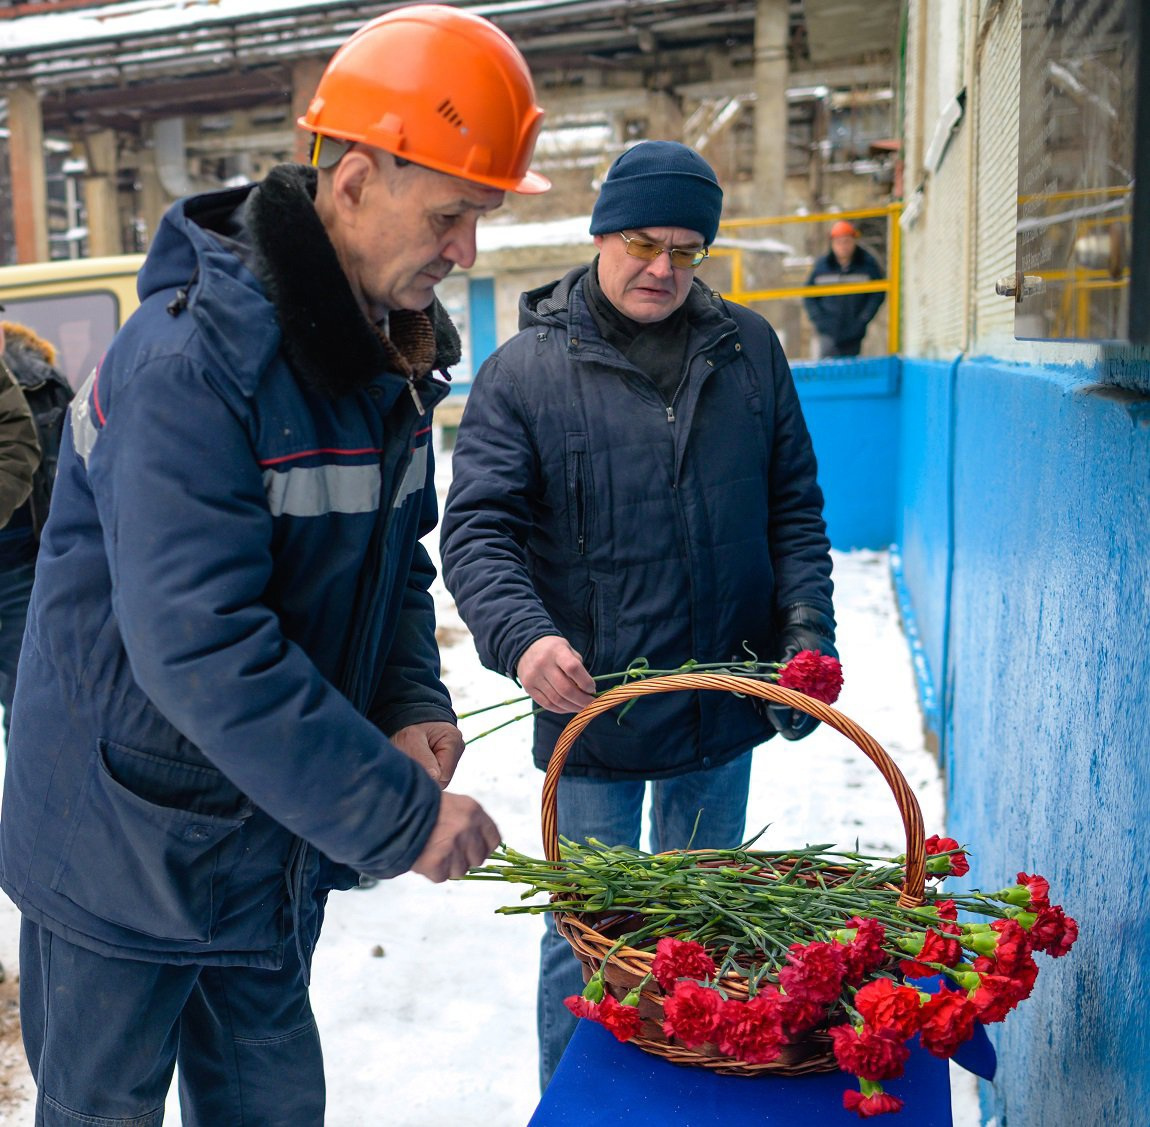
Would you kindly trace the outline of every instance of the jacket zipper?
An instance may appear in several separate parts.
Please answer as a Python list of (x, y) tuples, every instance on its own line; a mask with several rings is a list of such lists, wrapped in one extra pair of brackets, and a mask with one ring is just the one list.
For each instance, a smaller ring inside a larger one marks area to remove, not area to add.
[(586, 528), (586, 501), (584, 483), (584, 465), (582, 452), (577, 452), (576, 456), (574, 489), (576, 509), (577, 535), (577, 554), (581, 556), (585, 554)]
[(416, 380), (414, 376), (408, 376), (407, 380), (409, 392), (420, 418), (426, 414), (426, 409), (416, 387)]
[[(692, 356), (687, 362), (684, 368), (684, 374), (672, 397), (671, 403), (665, 407), (667, 422), (672, 425), (676, 421), (675, 404), (689, 377), (689, 372)], [(733, 334), (728, 332), (719, 337), (707, 351), (712, 351), (719, 346), (726, 337)]]

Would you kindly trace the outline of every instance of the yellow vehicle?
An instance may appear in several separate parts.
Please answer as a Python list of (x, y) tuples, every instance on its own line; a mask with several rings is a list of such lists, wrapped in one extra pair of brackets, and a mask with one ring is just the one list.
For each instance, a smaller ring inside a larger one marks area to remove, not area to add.
[(0, 267), (0, 305), (4, 306), (2, 319), (27, 325), (58, 348), (58, 365), (73, 387), (78, 387), (99, 360), (120, 327), (137, 306), (136, 277), (144, 259), (141, 254), (98, 258), (73, 259)]

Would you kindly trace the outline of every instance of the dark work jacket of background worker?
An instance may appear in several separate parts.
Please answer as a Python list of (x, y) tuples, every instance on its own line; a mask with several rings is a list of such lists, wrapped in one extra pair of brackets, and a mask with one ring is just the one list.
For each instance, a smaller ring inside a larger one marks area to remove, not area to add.
[(33, 416), (16, 376), (3, 359), (4, 334), (0, 331), (0, 528), (7, 524), (29, 497), (41, 458), (40, 445)]
[[(376, 334), (351, 295), (314, 208), (315, 171), (285, 164), (260, 184), (182, 201), (169, 210), (139, 279), (142, 302), (71, 406), (21, 654), (0, 826), (0, 881), (26, 917), (97, 953), (139, 961), (279, 967), (292, 926), (306, 962), (319, 928), (319, 890), (356, 883), (356, 871), (384, 878), (410, 869), (437, 819), (441, 788), (384, 736), (411, 723), (455, 720), (448, 693), (438, 679), (430, 559), (416, 540), (436, 522), (429, 417), (418, 413), (398, 356)], [(458, 358), (458, 338), (448, 320), (400, 311), (392, 315), (391, 336), (424, 356), (415, 385), (424, 404), (433, 405), (448, 389), (425, 372)]]
[(68, 382), (56, 367), (56, 348), (26, 325), (3, 321), (4, 361), (17, 381), (34, 419), (41, 453), (36, 467), (31, 494), (0, 530), (0, 703), (3, 707), (5, 736), (9, 731), (18, 662), (41, 532), (47, 517), (66, 411), (73, 394)]
[[(881, 306), (885, 295), (880, 292), (804, 298), (804, 307), (820, 338), (820, 356), (826, 358), (858, 356), (867, 328)], [(833, 285), (880, 280), (884, 277), (883, 270), (874, 256), (857, 244), (849, 261), (843, 265), (831, 250), (817, 260), (806, 285)]]
[[(832, 616), (831, 566), (814, 455), (787, 361), (772, 327), (757, 314), (724, 302), (697, 280), (684, 304), (690, 327), (684, 378), (670, 413), (656, 385), (603, 339), (585, 297), (587, 266), (578, 267), (558, 282), (522, 296), (519, 333), (484, 363), (471, 390), (453, 459), (453, 479), (442, 528), (444, 575), (487, 667), (511, 676), (528, 645), (549, 633), (567, 638), (593, 676), (620, 671), (640, 657), (655, 668), (776, 656), (780, 610), (802, 604)], [(594, 719), (571, 748), (565, 772), (614, 779), (657, 779), (720, 765), (776, 734), (751, 699), (713, 692), (663, 694), (640, 699), (622, 716), (613, 713)], [(569, 716), (543, 710), (535, 719), (534, 760), (543, 769)]]

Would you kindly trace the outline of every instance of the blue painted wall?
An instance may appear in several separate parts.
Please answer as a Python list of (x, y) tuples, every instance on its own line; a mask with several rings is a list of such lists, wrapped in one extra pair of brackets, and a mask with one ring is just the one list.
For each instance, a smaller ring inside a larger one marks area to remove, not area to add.
[(1096, 383), (1097, 371), (1022, 367), (979, 358), (954, 365), (904, 361), (898, 517), (904, 598), (920, 625), (919, 671), (939, 700), (936, 717), (948, 779), (948, 831), (974, 849), (972, 883), (997, 888), (1021, 870), (1042, 873), (1083, 930), (1078, 945), (1065, 960), (1039, 959), (1042, 969), (1033, 997), (994, 1030), (1003, 1066), (985, 1101), (1001, 1126), (1096, 1124), (1136, 1127), (1150, 1120), (1150, 1030), (1140, 977), (1150, 962), (1150, 836), (1146, 831), (1150, 786), (1150, 398)]
[(899, 364), (897, 356), (793, 365), (793, 373), (819, 465), (819, 479), (825, 495), (824, 512), (832, 545), (838, 549), (887, 548), (894, 538), (899, 456)]
[(898, 508), (892, 558), (904, 627), (911, 643), (920, 689), (920, 699), (928, 729), (938, 734), (942, 725), (942, 695), (947, 665), (948, 616), (953, 535), (951, 526), (953, 478), (953, 398), (957, 367), (955, 362), (919, 362), (903, 364), (900, 407)]

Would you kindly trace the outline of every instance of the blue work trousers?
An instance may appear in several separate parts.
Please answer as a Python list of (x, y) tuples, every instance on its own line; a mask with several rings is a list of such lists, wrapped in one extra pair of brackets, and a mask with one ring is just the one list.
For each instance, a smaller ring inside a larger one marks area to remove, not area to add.
[[(643, 801), (647, 784), (652, 787), (650, 849), (653, 853), (688, 848), (735, 848), (743, 844), (752, 755), (750, 751), (721, 766), (654, 781), (616, 781), (585, 777), (560, 777), (556, 806), (558, 833), (580, 843), (592, 837), (608, 845), (640, 846)], [(582, 966), (548, 915), (542, 940), (537, 1005), (540, 1087), (545, 1090), (578, 1022), (564, 1004), (564, 998), (583, 992)]]
[(21, 1018), (25, 1050), (37, 1085), (36, 1126), (45, 1127), (160, 1127), (176, 1063), (183, 1127), (323, 1127), (325, 1085), (320, 1043), (295, 942), (286, 943), (283, 968), (271, 970), (237, 966), (173, 965), (104, 957), (71, 943), (24, 918), (20, 936)]

